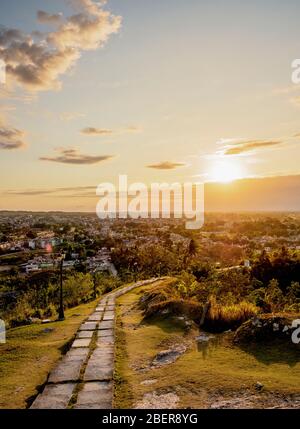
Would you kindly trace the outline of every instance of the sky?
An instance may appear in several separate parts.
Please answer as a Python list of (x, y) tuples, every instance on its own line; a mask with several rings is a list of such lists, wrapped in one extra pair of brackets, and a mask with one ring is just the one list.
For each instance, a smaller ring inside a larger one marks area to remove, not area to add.
[[(258, 190), (260, 198), (250, 204), (241, 185), (236, 205), (223, 198), (220, 208), (248, 209), (300, 210), (299, 192), (300, 86), (292, 83), (292, 61), (300, 56), (300, 3), (296, 0), (267, 0), (263, 1), (224, 0), (113, 0), (97, 3), (92, 0), (2, 0), (0, 4), (0, 58), (6, 63), (6, 83), (0, 83), (0, 210), (59, 210), (94, 211), (96, 202), (95, 189), (99, 183), (110, 182), (117, 184), (119, 174), (127, 174), (129, 182), (143, 182), (148, 186), (154, 182), (217, 182), (222, 184), (209, 200), (215, 209), (220, 196), (247, 181), (254, 192)], [(262, 184), (273, 183), (271, 188)]]

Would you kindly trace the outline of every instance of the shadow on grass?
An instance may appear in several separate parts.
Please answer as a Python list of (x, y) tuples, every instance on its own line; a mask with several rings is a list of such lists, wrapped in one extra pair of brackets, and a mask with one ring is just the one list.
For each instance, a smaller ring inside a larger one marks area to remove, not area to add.
[(170, 334), (179, 333), (177, 334), (181, 334), (184, 332), (185, 324), (175, 317), (170, 317), (170, 315), (165, 315), (167, 316), (155, 316), (144, 318), (142, 320), (140, 324), (142, 326), (152, 326), (154, 325), (166, 333)]
[(298, 363), (300, 362), (300, 347), (292, 343), (287, 343), (287, 341), (281, 340), (275, 340), (263, 343), (249, 344), (243, 344), (238, 346), (241, 350), (253, 356), (260, 362), (266, 365), (276, 364), (286, 364), (290, 367), (294, 367)]

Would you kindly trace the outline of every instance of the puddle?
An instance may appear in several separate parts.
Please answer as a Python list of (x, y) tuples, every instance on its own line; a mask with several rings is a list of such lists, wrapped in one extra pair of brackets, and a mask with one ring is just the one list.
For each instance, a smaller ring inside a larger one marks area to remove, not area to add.
[(198, 336), (195, 338), (197, 351), (200, 353), (203, 359), (211, 358), (218, 347), (222, 346), (224, 337), (225, 334), (211, 334), (204, 332), (200, 332)]

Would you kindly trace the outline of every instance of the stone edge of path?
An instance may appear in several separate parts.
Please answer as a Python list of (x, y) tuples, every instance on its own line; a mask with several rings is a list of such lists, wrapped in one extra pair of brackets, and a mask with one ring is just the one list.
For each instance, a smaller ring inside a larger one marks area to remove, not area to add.
[[(77, 331), (76, 336), (69, 351), (59, 361), (50, 373), (43, 391), (35, 399), (30, 408), (35, 409), (64, 409), (68, 408), (81, 409), (111, 409), (113, 400), (113, 386), (115, 335), (115, 302), (117, 298), (139, 287), (154, 283), (165, 278), (154, 278), (136, 282), (130, 286), (126, 286), (116, 291), (113, 291), (101, 298), (93, 312), (84, 320)], [(110, 320), (104, 320), (105, 314), (112, 316), (112, 311), (114, 317)], [(91, 322), (92, 317), (96, 319)]]

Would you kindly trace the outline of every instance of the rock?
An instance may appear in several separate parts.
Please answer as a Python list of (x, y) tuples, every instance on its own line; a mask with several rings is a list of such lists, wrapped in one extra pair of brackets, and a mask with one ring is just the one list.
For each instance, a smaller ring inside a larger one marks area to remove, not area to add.
[(148, 393), (144, 395), (143, 399), (136, 404), (134, 408), (137, 409), (176, 409), (177, 405), (179, 401), (179, 397), (174, 393), (172, 393), (160, 394), (154, 391), (155, 392)]
[(257, 391), (261, 391), (264, 387), (264, 385), (260, 382), (256, 382), (255, 387), (255, 388)]
[(152, 363), (153, 366), (160, 366), (172, 363), (176, 361), (186, 350), (186, 346), (182, 345), (180, 346), (174, 347), (173, 349), (165, 350), (158, 353), (154, 359)]
[(145, 380), (141, 382), (141, 385), (151, 385), (156, 383), (157, 381), (157, 379), (148, 379), (150, 380)]
[(52, 320), (50, 319), (44, 319), (40, 322), (43, 324), (47, 324), (52, 322)]
[(50, 333), (54, 331), (54, 328), (45, 328), (44, 330), (43, 328), (43, 333)]
[(279, 331), (279, 324), (277, 323), (273, 323), (273, 331), (275, 332)]
[(289, 327), (293, 321), (292, 316), (290, 317), (273, 314), (265, 314), (247, 321), (242, 324), (236, 331), (234, 337), (234, 343), (244, 343), (264, 341), (271, 341), (277, 339), (282, 339), (285, 341), (289, 341)]

